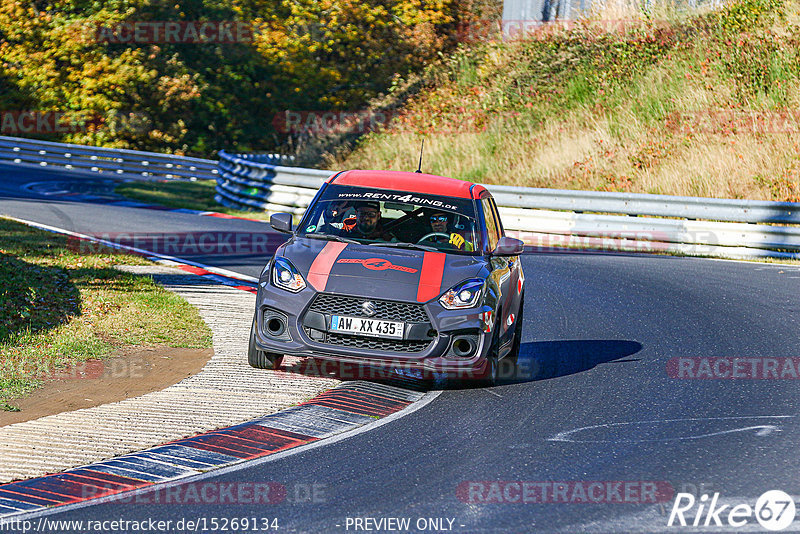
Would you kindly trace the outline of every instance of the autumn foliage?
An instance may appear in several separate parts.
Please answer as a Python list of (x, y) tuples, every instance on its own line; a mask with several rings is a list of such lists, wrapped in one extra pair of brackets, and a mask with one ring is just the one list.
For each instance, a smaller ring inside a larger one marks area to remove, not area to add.
[[(273, 116), (284, 110), (358, 109), (389, 86), (393, 77), (415, 71), (455, 46), (454, 31), (469, 15), (471, 2), (457, 4), (455, 0), (195, 0), (168, 2), (157, 0), (0, 0), (0, 108), (8, 122), (0, 134), (23, 135), (87, 144), (211, 156), (217, 149), (269, 150), (286, 141), (270, 127)], [(109, 32), (126, 24), (159, 23), (166, 21), (187, 24), (234, 22), (252, 28), (252, 38), (215, 42), (108, 39)], [(74, 125), (63, 132), (14, 131), (16, 111), (60, 112)]]
[[(796, 0), (729, 0), (712, 9), (649, 12), (670, 0), (650, 2), (629, 2), (631, 10), (621, 13), (600, 12), (575, 21), (531, 27), (527, 34), (504, 32), (487, 25), (468, 33), (474, 39), (428, 70), (424, 85), (395, 112), (386, 127), (363, 136), (349, 150), (330, 151), (325, 168), (373, 168), (407, 170), (416, 168), (420, 141), (425, 138), (425, 171), (485, 183), (538, 187), (800, 202), (800, 3)], [(502, 30), (519, 30), (518, 26), (504, 23)], [(626, 1), (603, 3), (609, 8)]]

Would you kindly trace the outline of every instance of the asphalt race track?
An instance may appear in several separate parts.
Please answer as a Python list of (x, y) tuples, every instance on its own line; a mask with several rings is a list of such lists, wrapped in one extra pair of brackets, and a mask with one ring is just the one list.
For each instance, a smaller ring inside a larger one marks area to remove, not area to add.
[[(277, 243), (282, 242), (281, 235), (274, 232), (266, 223), (246, 220), (201, 217), (191, 214), (122, 207), (109, 204), (114, 198), (102, 192), (96, 194), (98, 180), (70, 178), (53, 170), (31, 170), (0, 164), (0, 182), (1, 214), (29, 220), (75, 232), (103, 236), (121, 244), (134, 245), (131, 234), (135, 232), (142, 238), (138, 244), (145, 245), (152, 242), (152, 236), (161, 237), (161, 251), (212, 266), (223, 266), (240, 273), (257, 277)], [(190, 235), (208, 237), (208, 247), (194, 246), (184, 238)], [(221, 233), (234, 234), (234, 242), (219, 243), (217, 236)], [(241, 241), (247, 244), (238, 250), (233, 246), (236, 235), (247, 236)], [(164, 242), (164, 236), (176, 236), (178, 240), (176, 247)], [(63, 190), (64, 181), (70, 182), (69, 194), (52, 194)], [(35, 190), (23, 189), (26, 184), (36, 184)], [(254, 235), (260, 238), (253, 247), (252, 239)], [(48, 181), (57, 187), (46, 188)], [(85, 195), (80, 193), (82, 189), (88, 189)], [(42, 195), (35, 191), (46, 191)]]
[[(763, 531), (753, 516), (743, 529), (727, 525), (728, 512), (736, 503), (754, 505), (760, 494), (773, 489), (800, 496), (800, 465), (798, 461), (800, 388), (786, 365), (797, 372), (800, 320), (800, 267), (660, 256), (550, 251), (525, 254), (526, 294), (523, 342), (517, 376), (492, 389), (448, 389), (423, 408), (369, 432), (205, 478), (172, 489), (173, 497), (152, 490), (120, 502), (101, 503), (48, 515), (46, 520), (170, 520), (172, 528), (184, 521), (205, 521), (197, 531), (213, 532), (211, 519), (277, 518), (278, 532), (335, 532), (398, 531), (388, 518), (408, 518), (411, 532), (680, 532), (694, 529), (667, 526), (675, 493), (718, 494), (718, 505), (730, 505), (720, 517), (724, 526), (705, 531)], [(0, 168), (0, 213), (85, 233), (116, 232), (265, 232), (262, 223), (122, 207), (80, 198), (44, 198), (20, 187), (27, 183), (65, 180), (57, 173), (4, 166)], [(285, 485), (286, 498), (275, 504), (248, 504), (244, 494), (223, 505), (187, 495), (208, 483), (219, 489), (268, 482)], [(191, 259), (256, 277), (267, 258), (263, 254), (199, 254)], [(693, 521), (699, 509), (696, 505), (685, 513), (687, 522)], [(226, 532), (254, 531), (252, 527), (235, 529), (228, 523)]]

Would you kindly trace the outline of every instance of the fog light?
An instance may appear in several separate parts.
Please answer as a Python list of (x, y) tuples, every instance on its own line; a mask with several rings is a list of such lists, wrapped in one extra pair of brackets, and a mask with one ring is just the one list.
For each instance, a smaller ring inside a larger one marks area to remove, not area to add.
[(288, 316), (275, 310), (264, 308), (262, 316), (262, 324), (261, 328), (264, 335), (270, 338), (282, 341), (291, 341), (291, 337), (288, 330)]
[(450, 351), (450, 356), (458, 358), (468, 358), (475, 355), (477, 344), (475, 337), (477, 336), (458, 336), (453, 341)]
[(277, 337), (281, 335), (285, 330), (286, 326), (285, 326), (284, 322), (276, 317), (272, 317), (267, 323), (267, 329), (270, 335)]

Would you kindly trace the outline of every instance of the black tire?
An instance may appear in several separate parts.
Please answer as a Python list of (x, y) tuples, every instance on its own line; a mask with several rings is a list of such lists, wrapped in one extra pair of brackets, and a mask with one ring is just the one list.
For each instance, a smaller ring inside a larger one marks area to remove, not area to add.
[(519, 372), (517, 365), (521, 345), (522, 331), (523, 307), (521, 300), (520, 306), (518, 310), (514, 327), (514, 335), (511, 349), (507, 355), (498, 362), (498, 382), (513, 382), (519, 378)]
[(498, 368), (499, 338), (499, 322), (494, 325), (494, 332), (490, 349), (487, 355), (487, 367), (481, 377), (478, 378), (478, 387), (491, 387), (496, 385), (498, 381)]
[(256, 320), (254, 316), (250, 334), (248, 350), (248, 362), (251, 367), (262, 369), (278, 369), (282, 363), (283, 355), (265, 352), (258, 349), (255, 342), (255, 336)]
[(503, 360), (508, 360), (511, 364), (516, 365), (519, 355), (521, 344), (521, 340), (523, 332), (524, 299), (524, 292), (520, 297), (520, 303), (516, 319), (516, 323), (513, 344), (511, 352)]

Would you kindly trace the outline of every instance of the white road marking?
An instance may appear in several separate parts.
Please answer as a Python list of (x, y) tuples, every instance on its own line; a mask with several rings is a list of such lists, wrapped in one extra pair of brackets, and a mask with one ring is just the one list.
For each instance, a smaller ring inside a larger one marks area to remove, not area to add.
[(598, 440), (574, 438), (573, 435), (583, 431), (601, 428), (605, 428), (652, 424), (650, 425), (684, 422), (717, 421), (759, 419), (790, 419), (796, 417), (791, 415), (779, 415), (775, 416), (738, 416), (711, 418), (690, 418), (610, 423), (588, 426), (561, 432), (546, 440), (551, 441), (581, 443), (599, 443), (618, 442), (625, 443), (678, 441), (698, 439), (739, 432), (758, 431), (754, 434), (761, 437), (767, 436), (774, 432), (779, 432), (781, 428), (777, 425), (757, 425), (677, 437), (668, 437), (652, 439), (620, 439)]

